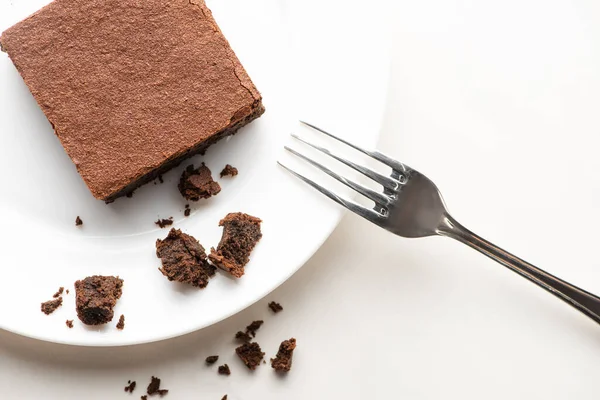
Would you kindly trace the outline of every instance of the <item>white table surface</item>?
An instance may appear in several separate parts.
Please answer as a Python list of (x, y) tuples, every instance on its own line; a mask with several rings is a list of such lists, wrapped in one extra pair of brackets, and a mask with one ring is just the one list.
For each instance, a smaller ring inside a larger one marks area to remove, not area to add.
[[(598, 399), (597, 379), (600, 360), (600, 327), (536, 287), (462, 245), (440, 237), (415, 241), (397, 238), (352, 216), (347, 216), (327, 242), (301, 270), (267, 298), (226, 321), (190, 335), (158, 343), (122, 348), (79, 348), (39, 342), (0, 331), (0, 399), (139, 399), (152, 374), (160, 377), (170, 393), (165, 399), (219, 399), (227, 393), (230, 400), (309, 399)], [(598, 96), (578, 74), (563, 79), (572, 86), (551, 86), (543, 97), (527, 96), (533, 77), (547, 78), (549, 72), (535, 63), (561, 66), (559, 57), (575, 47), (572, 54), (589, 56), (587, 72), (595, 89), (599, 86), (600, 8), (595, 1), (426, 1), (398, 3), (389, 14), (394, 23), (394, 66), (387, 113), (380, 148), (401, 159), (412, 143), (409, 139), (434, 130), (445, 130), (463, 145), (472, 145), (484, 154), (473, 159), (482, 167), (499, 174), (493, 165), (503, 158), (488, 147), (488, 131), (516, 130), (526, 138), (531, 125), (516, 123), (527, 121), (509, 97), (470, 106), (477, 114), (464, 115), (465, 99), (496, 85), (511, 85), (510, 90), (527, 105), (545, 107), (543, 99), (559, 97), (563, 88), (581, 87), (580, 94), (590, 96), (590, 110), (600, 104)], [(460, 196), (442, 172), (431, 166), (430, 170), (442, 180), (440, 185), (457, 217), (479, 232), (549, 270), (599, 293), (593, 245), (598, 238), (565, 239), (553, 233), (557, 228), (569, 228), (569, 221), (550, 221), (535, 212), (535, 199), (541, 192), (527, 173), (510, 177), (520, 190), (519, 197), (498, 192), (494, 182), (478, 182), (471, 198)], [(256, 318), (266, 320), (257, 337), (268, 356), (272, 356), (281, 340), (294, 336), (299, 341), (291, 374), (279, 379), (267, 365), (250, 374), (233, 353), (232, 334)], [(568, 268), (553, 258), (552, 253), (559, 245), (583, 249)], [(470, 202), (491, 201), (503, 195), (498, 215), (470, 212)], [(203, 359), (215, 353), (233, 369), (230, 377), (217, 376), (215, 367), (205, 367)], [(516, 220), (510, 211), (522, 201), (533, 210), (529, 221)], [(511, 49), (497, 46), (505, 38), (523, 58), (519, 68), (502, 59), (511, 60)], [(553, 33), (552, 43), (533, 48), (537, 53), (530, 57), (527, 46)], [(550, 132), (563, 116), (547, 113), (543, 127)], [(419, 160), (413, 151), (408, 162), (415, 167), (430, 165), (425, 151)], [(548, 246), (526, 245), (532, 230), (539, 233)], [(278, 300), (286, 309), (275, 316), (266, 308), (269, 300)], [(519, 155), (535, 152), (539, 144), (523, 139)], [(593, 223), (600, 222), (592, 201), (583, 204)], [(139, 382), (133, 395), (123, 393), (123, 388), (129, 379)], [(457, 177), (455, 184), (470, 187), (469, 176)], [(495, 53), (481, 51), (486, 43), (496, 43)], [(574, 35), (561, 42), (566, 26), (582, 28), (566, 30)], [(458, 85), (466, 77), (474, 78), (469, 85)], [(497, 63), (505, 67), (491, 73)], [(562, 71), (554, 71), (555, 84)]]

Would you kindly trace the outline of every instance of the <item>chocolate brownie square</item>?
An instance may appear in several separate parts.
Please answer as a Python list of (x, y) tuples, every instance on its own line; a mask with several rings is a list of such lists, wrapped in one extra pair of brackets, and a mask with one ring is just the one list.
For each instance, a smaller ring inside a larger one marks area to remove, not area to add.
[(204, 0), (55, 0), (32, 15), (3, 32), (0, 38), (0, 48), (7, 53), (51, 124), (56, 134), (94, 197), (109, 202), (154, 179), (192, 155), (202, 152), (209, 146), (227, 135), (231, 135), (264, 113), (262, 98), (216, 23)]

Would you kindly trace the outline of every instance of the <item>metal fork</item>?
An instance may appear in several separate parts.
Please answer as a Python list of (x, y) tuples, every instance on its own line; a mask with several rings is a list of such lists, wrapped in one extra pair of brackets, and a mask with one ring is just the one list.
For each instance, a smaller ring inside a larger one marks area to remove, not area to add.
[(371, 169), (343, 158), (320, 146), (311, 143), (293, 134), (294, 138), (363, 174), (383, 187), (381, 193), (346, 178), (304, 155), (286, 146), (285, 149), (346, 185), (375, 203), (375, 207), (371, 209), (338, 195), (280, 163), (286, 170), (344, 207), (377, 225), (399, 236), (410, 238), (417, 238), (437, 235), (452, 238), (473, 248), (541, 287), (600, 324), (600, 298), (540, 269), (495, 245), (470, 231), (460, 224), (448, 213), (440, 192), (432, 181), (416, 170), (377, 151), (370, 151), (362, 148), (308, 123), (300, 122), (361, 152), (384, 164), (392, 169), (390, 176), (383, 175)]

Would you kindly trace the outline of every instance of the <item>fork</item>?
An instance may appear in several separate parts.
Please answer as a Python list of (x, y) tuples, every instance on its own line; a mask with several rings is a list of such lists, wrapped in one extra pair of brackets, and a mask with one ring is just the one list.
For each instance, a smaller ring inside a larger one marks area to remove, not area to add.
[(600, 301), (599, 297), (542, 270), (495, 245), (467, 229), (451, 216), (447, 210), (440, 192), (432, 181), (418, 171), (377, 151), (369, 151), (306, 122), (299, 121), (305, 125), (363, 153), (391, 168), (391, 174), (387, 176), (339, 156), (292, 133), (295, 139), (329, 156), (364, 175), (382, 186), (382, 191), (375, 191), (340, 175), (316, 161), (286, 146), (286, 150), (305, 161), (374, 202), (376, 206), (371, 209), (339, 195), (278, 162), (286, 170), (328, 197), (354, 213), (383, 228), (399, 236), (410, 238), (419, 238), (437, 235), (452, 238), (480, 252), (541, 287), (600, 324)]

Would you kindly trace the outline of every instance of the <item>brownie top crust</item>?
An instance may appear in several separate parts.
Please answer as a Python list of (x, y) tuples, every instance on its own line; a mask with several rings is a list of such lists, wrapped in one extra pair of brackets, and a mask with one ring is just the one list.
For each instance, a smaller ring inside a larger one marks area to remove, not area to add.
[(217, 25), (203, 0), (56, 0), (1, 34), (0, 45), (8, 54), (50, 122), (65, 149), (96, 199), (107, 199), (144, 175), (185, 154), (188, 150), (246, 118), (262, 106), (260, 95)]

